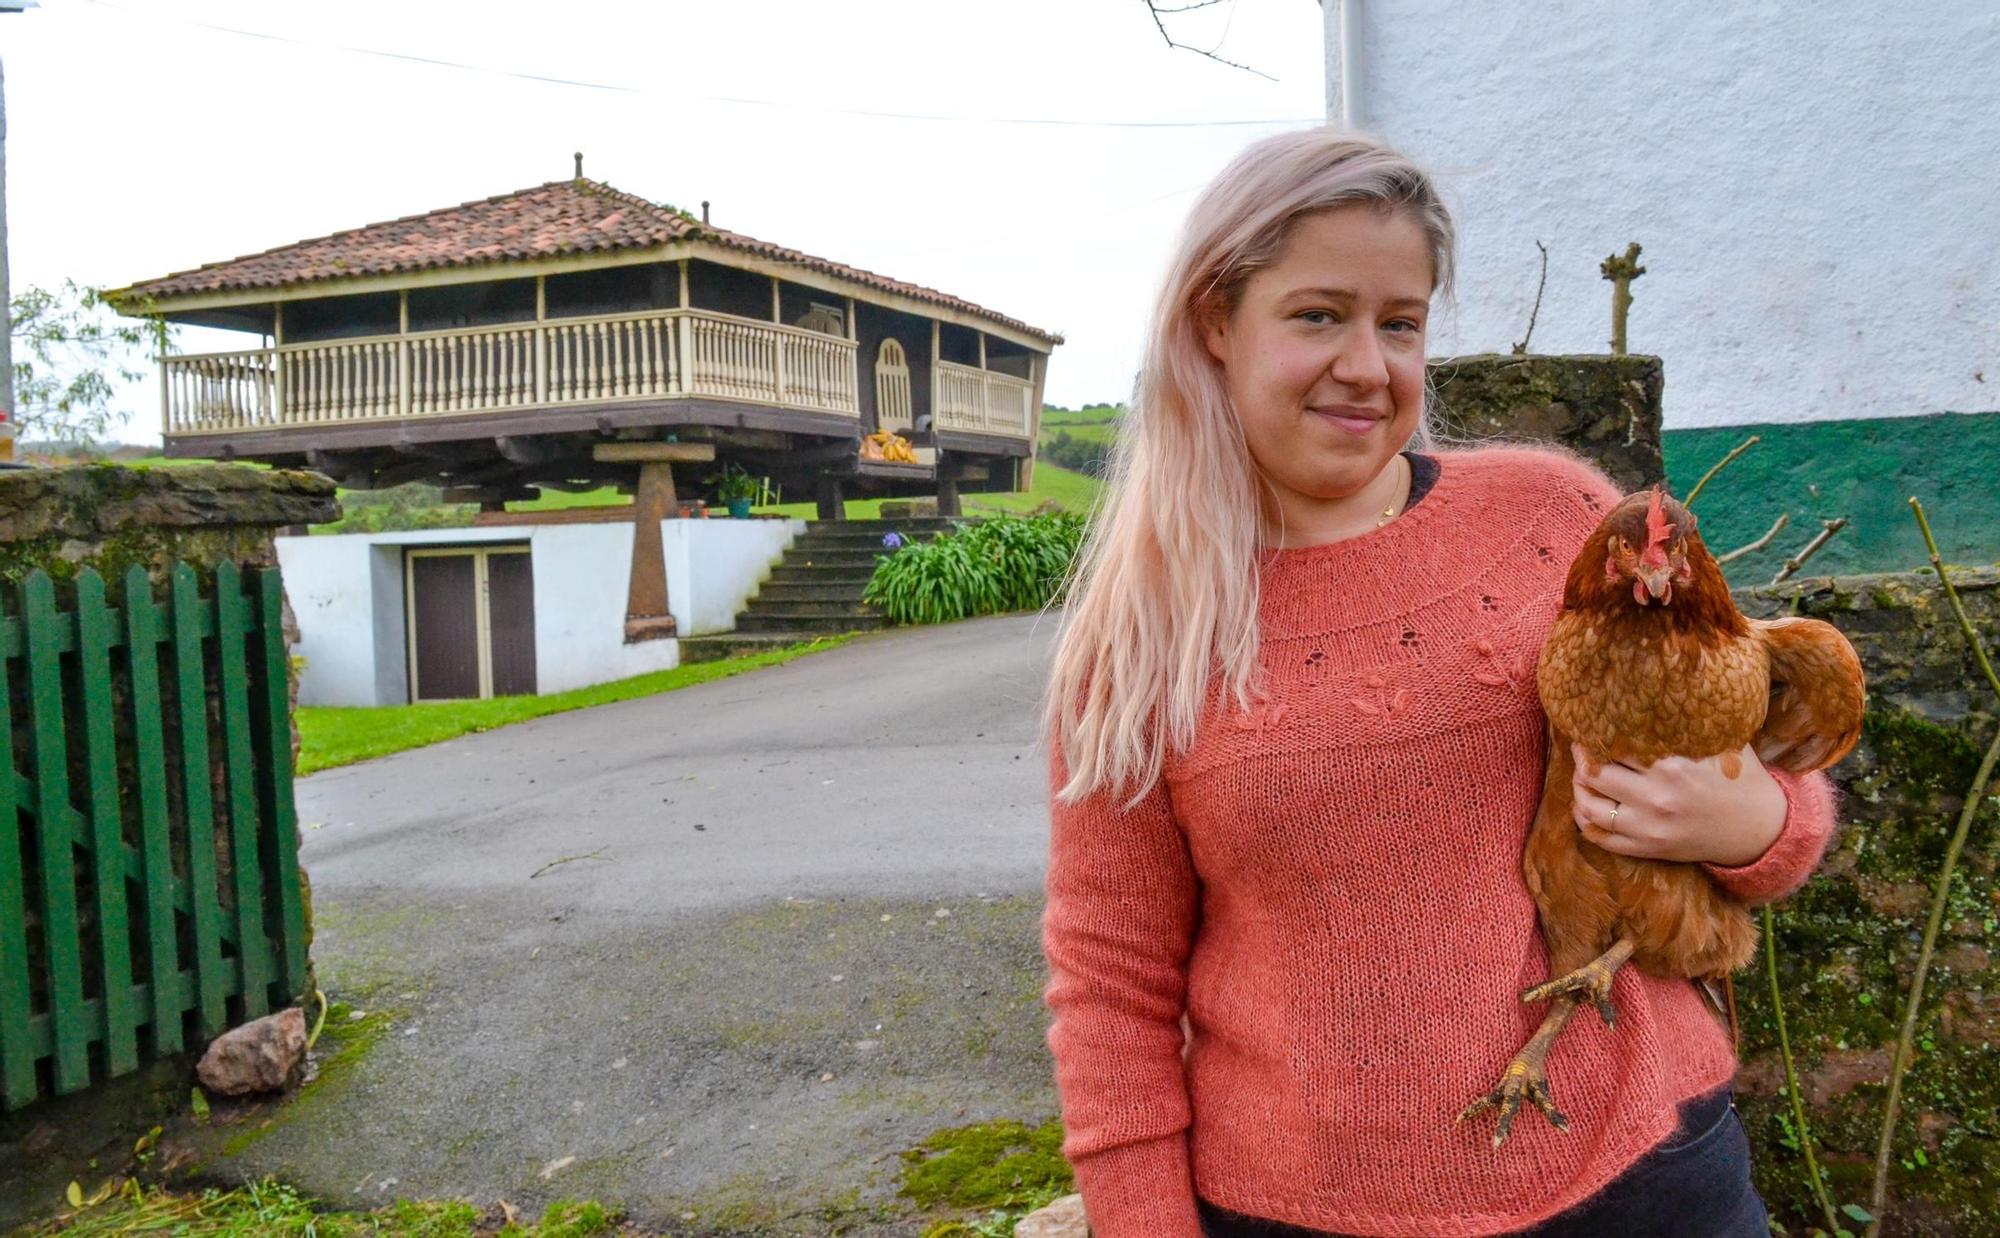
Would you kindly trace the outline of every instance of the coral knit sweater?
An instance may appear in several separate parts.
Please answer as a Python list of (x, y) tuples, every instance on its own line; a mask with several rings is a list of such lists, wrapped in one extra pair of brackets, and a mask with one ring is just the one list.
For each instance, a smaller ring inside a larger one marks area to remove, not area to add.
[[(1556, 1101), (1572, 1122), (1566, 1135), (1528, 1111), (1502, 1150), (1491, 1147), (1492, 1117), (1457, 1123), (1458, 1110), (1490, 1089), (1545, 1013), (1516, 995), (1550, 973), (1520, 857), (1541, 791), (1546, 737), (1534, 681), (1537, 654), (1557, 612), (1566, 568), (1618, 493), (1599, 472), (1555, 451), (1511, 447), (1441, 453), (1435, 488), (1388, 526), (1338, 544), (1262, 553), (1260, 631), (1267, 697), (1251, 714), (1211, 708), (1188, 751), (1168, 756), (1163, 781), (1134, 806), (1103, 790), (1075, 804), (1054, 803), (1044, 931), (1053, 1050), (1071, 1159), (1096, 1238), (1200, 1238), (1196, 1194), (1229, 1210), (1312, 1228), (1361, 1235), (1481, 1236), (1527, 1227), (1593, 1195), (1674, 1129), (1676, 1103), (1728, 1082), (1736, 1066), (1728, 1035), (1693, 983), (1622, 969), (1615, 983), (1616, 1031), (1582, 1011), (1547, 1060)], [(1749, 902), (1772, 900), (1804, 883), (1833, 831), (1833, 791), (1825, 777), (1775, 773), (1790, 800), (1787, 821), (1768, 853), (1742, 868), (1707, 868), (1720, 885)]]

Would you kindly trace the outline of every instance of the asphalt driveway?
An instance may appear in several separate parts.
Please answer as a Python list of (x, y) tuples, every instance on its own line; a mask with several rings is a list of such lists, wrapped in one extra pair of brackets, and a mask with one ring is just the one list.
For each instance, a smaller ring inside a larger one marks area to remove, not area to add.
[(306, 1190), (357, 1207), (405, 1197), (504, 1198), (531, 1211), (561, 1195), (622, 1203), (639, 1219), (692, 1232), (904, 1234), (918, 1229), (894, 1198), (901, 1153), (936, 1128), (1002, 1117), (1040, 1122), (1056, 1112), (1043, 1038), (1038, 930), (1046, 833), (1045, 768), (1035, 738), (1037, 698), (1055, 627), (1055, 618), (1004, 617), (877, 635), (785, 665), (660, 696), (564, 714), (305, 778), (298, 786), (303, 862), (313, 882), (321, 986), (354, 1008), (349, 1044), (304, 1099), (256, 1121), (203, 1134), (204, 1175), (226, 1179), (274, 1171)]

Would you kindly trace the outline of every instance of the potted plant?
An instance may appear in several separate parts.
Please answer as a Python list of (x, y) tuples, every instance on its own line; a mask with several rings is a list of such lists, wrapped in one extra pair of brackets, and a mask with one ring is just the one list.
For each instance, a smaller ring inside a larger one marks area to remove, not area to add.
[(727, 505), (732, 518), (743, 519), (749, 517), (751, 505), (762, 494), (762, 481), (736, 465), (726, 465), (712, 480), (718, 499)]

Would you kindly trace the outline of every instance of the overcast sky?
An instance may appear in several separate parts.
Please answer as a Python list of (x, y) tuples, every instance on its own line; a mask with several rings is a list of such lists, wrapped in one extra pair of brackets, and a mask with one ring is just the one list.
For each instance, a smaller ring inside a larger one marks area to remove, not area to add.
[[(736, 0), (725, 3), (488, 0), (478, 5), (431, 0), (43, 0), (43, 8), (0, 19), (7, 103), (7, 204), (13, 288), (72, 279), (112, 287), (293, 241), (567, 177), (578, 149), (589, 177), (694, 211), (707, 198), (718, 226), (946, 291), (1067, 336), (1049, 368), (1047, 399), (1067, 406), (1127, 397), (1150, 300), (1176, 229), (1198, 188), (1248, 141), (1316, 119), (1323, 111), (1321, 11), (1313, 0), (1237, 0), (1171, 19), (1176, 36), (1268, 73), (1274, 82), (1165, 45), (1142, 0)], [(158, 441), (157, 401), (150, 386), (132, 391), (126, 441)], [(187, 332), (184, 351), (242, 346), (241, 335)]]

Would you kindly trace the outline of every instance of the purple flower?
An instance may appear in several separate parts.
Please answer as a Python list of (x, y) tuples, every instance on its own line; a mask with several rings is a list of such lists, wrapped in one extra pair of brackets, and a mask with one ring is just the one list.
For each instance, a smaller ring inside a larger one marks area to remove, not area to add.
[(891, 550), (899, 549), (903, 545), (903, 540), (899, 533), (892, 531), (884, 534), (882, 541), (884, 547)]

